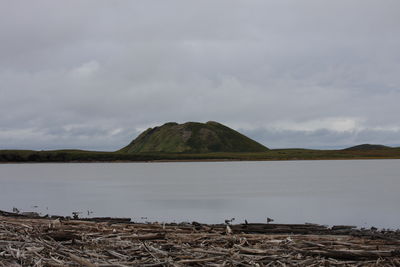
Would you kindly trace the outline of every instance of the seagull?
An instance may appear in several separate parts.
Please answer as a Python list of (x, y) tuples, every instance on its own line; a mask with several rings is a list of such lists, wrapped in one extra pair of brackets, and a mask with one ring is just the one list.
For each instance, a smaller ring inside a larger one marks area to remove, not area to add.
[(228, 235), (232, 234), (232, 229), (228, 226), (230, 225), (226, 225), (226, 234)]
[(267, 217), (267, 221), (268, 225), (269, 223), (274, 221), (274, 219)]
[(18, 208), (14, 207), (13, 208), (13, 212), (15, 213), (19, 213), (20, 212)]
[(230, 220), (228, 219), (225, 220), (225, 224), (229, 225), (229, 224), (235, 220), (235, 218), (231, 218)]
[(72, 212), (73, 218), (74, 219), (79, 219), (79, 214), (83, 213), (81, 212)]

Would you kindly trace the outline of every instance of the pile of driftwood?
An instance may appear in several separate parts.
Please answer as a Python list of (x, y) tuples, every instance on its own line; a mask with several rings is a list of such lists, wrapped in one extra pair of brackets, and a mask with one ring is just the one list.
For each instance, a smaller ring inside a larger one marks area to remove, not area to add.
[(338, 226), (330, 228), (312, 224), (283, 225), (277, 224), (204, 225), (195, 222), (183, 224), (138, 224), (122, 220), (98, 218), (94, 221), (59, 218), (35, 218), (24, 216), (10, 216), (4, 213), (0, 217), (0, 266), (143, 266), (318, 266), (400, 266), (400, 233), (395, 231), (358, 230), (348, 226)]

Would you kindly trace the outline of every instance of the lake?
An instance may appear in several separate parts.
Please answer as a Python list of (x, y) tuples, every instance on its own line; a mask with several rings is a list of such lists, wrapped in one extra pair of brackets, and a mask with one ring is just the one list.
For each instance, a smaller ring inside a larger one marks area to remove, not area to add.
[(226, 219), (235, 218), (234, 223), (242, 223), (246, 218), (248, 222), (266, 222), (267, 217), (273, 218), (276, 223), (303, 223), (307, 222), (331, 225), (338, 224), (356, 225), (360, 227), (374, 226), (388, 228), (400, 228), (400, 160), (339, 160), (335, 161), (276, 161), (254, 162), (184, 162), (162, 163), (96, 163), (0, 164), (0, 209), (10, 211), (14, 206), (23, 211), (35, 211), (43, 214), (62, 215), (70, 215), (74, 211), (82, 212), (82, 217), (87, 217), (89, 210), (93, 216), (131, 217), (135, 221), (163, 221), (168, 222), (195, 221), (207, 223), (222, 223)]

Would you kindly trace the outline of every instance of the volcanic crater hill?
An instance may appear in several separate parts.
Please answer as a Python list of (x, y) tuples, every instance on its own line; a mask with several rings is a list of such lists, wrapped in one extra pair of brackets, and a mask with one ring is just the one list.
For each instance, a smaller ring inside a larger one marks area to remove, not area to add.
[(217, 122), (210, 121), (206, 123), (188, 122), (181, 124), (170, 122), (158, 127), (150, 128), (142, 133), (127, 146), (118, 151), (120, 152), (133, 153), (149, 153), (153, 152), (172, 153), (200, 153), (223, 152), (265, 152), (269, 150), (268, 148), (236, 131)]

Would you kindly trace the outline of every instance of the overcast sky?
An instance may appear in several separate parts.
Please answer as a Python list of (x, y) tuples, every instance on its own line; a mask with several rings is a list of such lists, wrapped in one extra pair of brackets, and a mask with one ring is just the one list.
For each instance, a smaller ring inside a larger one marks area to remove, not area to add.
[(314, 148), (338, 148), (363, 143), (379, 143), (389, 145), (400, 145), (400, 1), (396, 0), (270, 1), (262, 0), (134, 1), (92, 0), (38, 1), (0, 0), (0, 149), (11, 148), (43, 149), (76, 148), (99, 150), (115, 150), (125, 145), (142, 130), (171, 121), (177, 122), (214, 120), (238, 130), (271, 148), (297, 147)]

